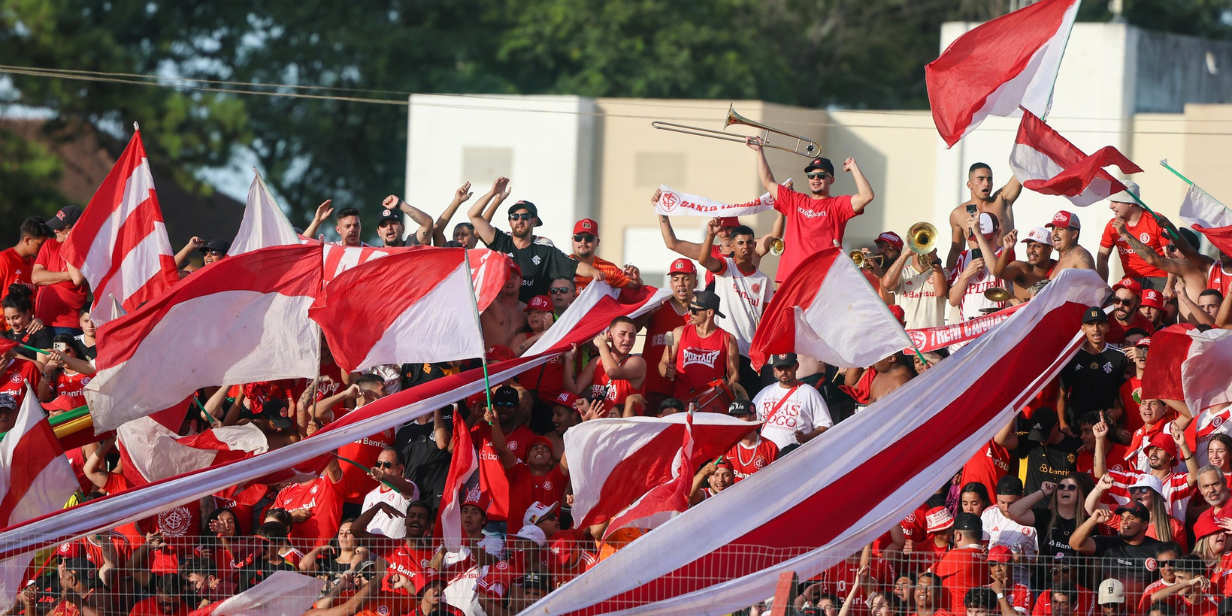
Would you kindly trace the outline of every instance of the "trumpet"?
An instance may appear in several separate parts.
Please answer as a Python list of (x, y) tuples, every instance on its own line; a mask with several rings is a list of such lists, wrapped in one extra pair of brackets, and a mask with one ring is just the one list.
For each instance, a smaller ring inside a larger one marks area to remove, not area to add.
[[(821, 151), (821, 147), (819, 143), (804, 136), (792, 134), (749, 119), (735, 112), (733, 104), (729, 109), (724, 125), (724, 129), (734, 124), (749, 126), (765, 131), (764, 135), (758, 138), (762, 147), (768, 147), (781, 150), (809, 158), (817, 157)], [(746, 136), (736, 135), (722, 131), (660, 121), (653, 121), (652, 127), (659, 129), (691, 135), (735, 142), (745, 142)], [(770, 132), (797, 140), (794, 147), (788, 147), (771, 144), (769, 138)]]
[(883, 265), (883, 259), (882, 255), (877, 255), (867, 256), (860, 250), (853, 250), (848, 254), (857, 268), (862, 268), (870, 264), (875, 264), (879, 267)]
[(785, 242), (780, 238), (773, 238), (771, 241), (769, 251), (771, 255), (779, 256), (783, 254), (785, 250)]
[(909, 249), (914, 252), (923, 255), (929, 254), (936, 247), (938, 234), (937, 228), (933, 225), (927, 222), (920, 222), (911, 226), (908, 231), (908, 236), (906, 244)]

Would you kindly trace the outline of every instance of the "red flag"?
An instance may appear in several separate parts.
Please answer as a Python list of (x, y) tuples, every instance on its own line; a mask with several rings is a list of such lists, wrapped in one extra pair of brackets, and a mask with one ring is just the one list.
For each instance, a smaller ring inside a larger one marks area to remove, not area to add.
[(1009, 163), (1014, 173), (1026, 188), (1043, 194), (1067, 197), (1075, 206), (1088, 206), (1125, 190), (1125, 186), (1103, 168), (1114, 165), (1127, 174), (1143, 172), (1140, 168), (1112, 146), (1107, 146), (1088, 156), (1033, 114), (1024, 111)]
[(149, 165), (139, 132), (135, 132), (128, 145), (83, 212), (61, 250), (65, 260), (81, 271), (93, 290), (94, 302), (90, 315), (100, 325), (120, 316), (113, 310), (117, 303), (127, 312), (132, 312), (178, 282), (179, 277), (156, 194)]
[(0, 356), (1, 356), (10, 350), (15, 348), (19, 345), (15, 340), (11, 340), (6, 338), (0, 338)]
[(461, 507), (464, 499), (460, 496), (460, 492), (478, 469), (478, 457), (462, 412), (456, 410), (453, 416), (454, 447), (441, 502), (438, 523), (439, 527), (436, 536), (442, 537), (446, 549), (457, 552), (462, 546)]
[(1150, 357), (1142, 380), (1141, 395), (1142, 399), (1161, 399), (1184, 400), (1194, 415), (1214, 405), (1232, 401), (1232, 381), (1227, 376), (1232, 373), (1232, 330), (1214, 329), (1202, 332), (1195, 328), (1176, 325), (1156, 332), (1151, 336)]
[(1045, 114), (1051, 102), (1052, 89), (1080, 0), (1043, 0), (980, 25), (958, 38), (935, 60), (925, 67), (926, 83), (934, 122), (943, 140), (951, 147), (981, 123), (988, 115), (1015, 117), (1020, 106), (1036, 114)]
[(307, 613), (318, 598), (326, 582), (322, 579), (289, 571), (276, 571), (258, 584), (241, 593), (192, 611), (188, 616), (282, 616)]
[(604, 535), (604, 541), (614, 532), (622, 528), (633, 526), (644, 529), (652, 529), (667, 521), (674, 515), (686, 511), (689, 507), (689, 497), (692, 486), (694, 463), (693, 412), (686, 413), (683, 441), (671, 468), (672, 476), (665, 482), (655, 486), (622, 512), (616, 515), (606, 529)]

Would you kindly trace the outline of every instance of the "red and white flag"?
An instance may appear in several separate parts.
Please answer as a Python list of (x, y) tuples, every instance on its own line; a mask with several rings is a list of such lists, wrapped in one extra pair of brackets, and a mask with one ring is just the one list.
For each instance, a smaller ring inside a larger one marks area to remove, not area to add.
[(267, 248), (216, 262), (189, 277), (153, 302), (100, 328), (96, 375), (85, 390), (96, 433), (118, 428), (124, 422), (173, 407), (199, 388), (219, 385), (316, 376), (319, 364), (316, 327), (308, 317), (308, 310), (321, 288), (321, 246), (296, 245)]
[(1232, 211), (1194, 183), (1190, 188), (1179, 210), (1180, 217), (1191, 225), (1194, 230), (1201, 233), (1225, 255), (1232, 256)]
[[(0, 442), (0, 528), (6, 528), (61, 509), (77, 489), (76, 478), (31, 387), (23, 398), (13, 427)], [(0, 562), (0, 609), (7, 610), (13, 603), (21, 589), (32, 554), (23, 554), (6, 558)]]
[(782, 284), (765, 310), (751, 345), (750, 358), (755, 368), (759, 368), (771, 354), (798, 353), (841, 367), (866, 367), (911, 345), (911, 341), (898, 321), (868, 284), (864, 276), (840, 248), (827, 248), (805, 259)]
[(227, 462), (257, 455), (268, 450), (268, 440), (260, 429), (251, 424), (211, 428), (200, 434), (182, 437), (150, 417), (142, 417), (127, 422), (118, 428), (116, 432), (125, 474), (134, 486), (190, 472), (218, 466)]
[(1204, 332), (1180, 326), (1172, 326), (1156, 332), (1151, 336), (1150, 359), (1143, 377), (1141, 395), (1142, 399), (1163, 399), (1184, 400), (1194, 414), (1218, 404), (1232, 402), (1232, 334), (1232, 330), (1211, 329)]
[(149, 165), (139, 132), (135, 132), (124, 152), (85, 208), (63, 248), (63, 256), (69, 264), (81, 271), (93, 291), (94, 299), (91, 316), (99, 325), (118, 317), (113, 307), (118, 303), (125, 312), (132, 312), (176, 283), (179, 277), (157, 197)]
[[(503, 253), (485, 249), (466, 250), (472, 272), (473, 282), (480, 312), (484, 311), (498, 295), (508, 277), (509, 269), (512, 259)], [(335, 244), (323, 244), (325, 281), (329, 283), (342, 274), (358, 266), (386, 257), (424, 250), (424, 246), (384, 248), (370, 247), (346, 247)], [(311, 243), (319, 243), (314, 240), (307, 240)]]
[(1067, 197), (1075, 206), (1088, 206), (1127, 189), (1123, 184), (1106, 171), (1104, 167), (1115, 166), (1127, 174), (1143, 172), (1140, 168), (1112, 146), (1107, 146), (1088, 156), (1033, 114), (1024, 112), (1009, 161), (1011, 168), (1024, 187), (1042, 194)]
[(308, 313), (320, 326), (335, 360), (344, 371), (351, 372), (382, 364), (421, 363), (441, 362), (482, 356), (485, 350), (479, 322), (471, 306), (472, 283), (465, 257), (465, 250), (460, 248), (421, 248), (370, 261), (340, 275), (328, 284)]
[(1043, 0), (978, 26), (958, 38), (935, 60), (925, 67), (926, 84), (935, 125), (947, 146), (952, 146), (989, 116), (1017, 117), (1020, 106), (1038, 115), (1045, 115), (1051, 104), (1052, 89), (1081, 0)]
[[(668, 483), (676, 476), (681, 444), (686, 438), (693, 443), (692, 458), (696, 460), (714, 459), (728, 451), (756, 425), (724, 414), (702, 413), (696, 415), (691, 429), (686, 427), (686, 414), (678, 413), (664, 418), (642, 417), (591, 420), (570, 428), (565, 434), (564, 440), (574, 494), (572, 513), (577, 527), (586, 527), (608, 521), (656, 488)], [(692, 432), (692, 437), (685, 437), (686, 431)], [(693, 480), (691, 469), (687, 480)]]
[(276, 571), (261, 582), (248, 590), (219, 602), (192, 611), (188, 616), (299, 616), (311, 609), (318, 598), (325, 584), (323, 579), (288, 571)]
[(465, 499), (460, 493), (478, 470), (478, 458), (476, 450), (471, 439), (470, 431), (461, 412), (454, 412), (453, 419), (454, 448), (441, 501), (439, 518), (440, 532), (445, 548), (452, 552), (460, 551), (463, 546), (463, 536), (461, 522), (461, 508)]
[(604, 541), (617, 530), (627, 527), (635, 527), (643, 529), (653, 529), (689, 508), (689, 500), (693, 479), (695, 442), (692, 435), (694, 412), (685, 413), (685, 425), (683, 441), (681, 447), (672, 463), (672, 477), (667, 481), (654, 487), (624, 510), (615, 516), (605, 530)]
[(635, 319), (655, 309), (671, 296), (671, 290), (645, 286), (634, 290), (622, 289), (618, 290), (603, 282), (596, 281), (585, 288), (559, 318), (522, 356), (531, 356), (546, 352), (559, 346), (560, 342), (579, 330), (593, 330), (597, 333), (605, 329), (615, 316), (625, 316)]
[(272, 246), (292, 245), (300, 243), (299, 237), (286, 216), (270, 194), (260, 175), (254, 168), (254, 178), (250, 186), (243, 218), (239, 229), (227, 252), (228, 256), (235, 256)]
[(881, 400), (785, 457), (655, 529), (535, 604), (534, 613), (540, 616), (572, 614), (707, 615), (727, 614), (770, 597), (782, 572), (795, 571), (803, 580), (840, 562), (900, 522), (988, 442), (1024, 404), (1053, 378), (1081, 346), (1080, 322), (1085, 308), (1102, 300), (1108, 289), (1103, 280), (1091, 270), (1065, 270), (1045, 290), (1001, 325)]

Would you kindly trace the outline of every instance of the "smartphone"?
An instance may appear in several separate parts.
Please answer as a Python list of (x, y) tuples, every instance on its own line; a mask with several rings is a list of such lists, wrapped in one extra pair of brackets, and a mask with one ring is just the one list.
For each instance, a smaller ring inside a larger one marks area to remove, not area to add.
[(57, 342), (53, 344), (53, 349), (58, 352), (65, 353), (68, 349), (68, 344), (64, 342)]
[(982, 258), (982, 250), (978, 248), (974, 248), (976, 249), (972, 249), (971, 254), (972, 260), (978, 259)]
[(970, 216), (974, 216), (978, 213), (978, 208), (975, 204), (970, 204), (966, 206), (966, 211)]

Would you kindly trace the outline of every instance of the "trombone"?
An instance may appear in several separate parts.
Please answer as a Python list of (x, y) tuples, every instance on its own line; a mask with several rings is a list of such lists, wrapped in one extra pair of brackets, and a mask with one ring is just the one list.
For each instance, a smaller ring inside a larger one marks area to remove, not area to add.
[[(734, 111), (734, 105), (730, 105), (724, 125), (724, 129), (732, 125), (741, 125), (750, 126), (765, 131), (764, 135), (758, 138), (762, 146), (781, 150), (809, 158), (819, 156), (822, 147), (815, 141), (803, 136), (789, 133), (751, 120), (742, 116)], [(735, 142), (745, 142), (747, 137), (733, 134), (722, 131), (660, 121), (653, 121), (652, 127), (659, 129), (691, 135)], [(796, 140), (794, 148), (771, 144), (769, 138), (770, 133), (778, 134)]]

